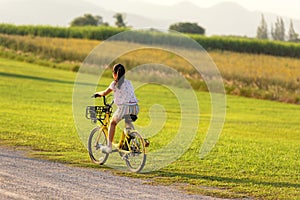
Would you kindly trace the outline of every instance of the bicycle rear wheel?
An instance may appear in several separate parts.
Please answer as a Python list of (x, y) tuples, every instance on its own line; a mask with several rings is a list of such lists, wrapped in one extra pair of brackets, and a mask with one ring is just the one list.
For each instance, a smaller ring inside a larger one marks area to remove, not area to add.
[(102, 129), (101, 131), (99, 126), (98, 126), (92, 130), (89, 137), (88, 143), (88, 147), (89, 155), (92, 161), (97, 164), (103, 165), (106, 161), (109, 155), (110, 154), (103, 153), (100, 148), (102, 146), (107, 145), (107, 139), (106, 135)]
[(145, 165), (146, 161), (146, 149), (144, 140), (141, 135), (137, 132), (131, 132), (130, 135), (131, 135), (131, 139), (129, 143), (130, 152), (128, 153), (124, 156), (126, 164), (128, 168), (131, 172), (133, 172), (137, 173), (141, 171)]

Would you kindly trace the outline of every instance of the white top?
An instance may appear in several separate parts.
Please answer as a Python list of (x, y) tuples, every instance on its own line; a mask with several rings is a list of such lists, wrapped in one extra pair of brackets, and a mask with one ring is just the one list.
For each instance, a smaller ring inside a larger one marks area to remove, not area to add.
[(125, 78), (120, 90), (117, 86), (115, 81), (112, 82), (109, 87), (114, 93), (114, 103), (119, 106), (122, 105), (133, 105), (137, 104), (138, 101), (135, 95), (133, 87), (130, 81), (126, 79)]

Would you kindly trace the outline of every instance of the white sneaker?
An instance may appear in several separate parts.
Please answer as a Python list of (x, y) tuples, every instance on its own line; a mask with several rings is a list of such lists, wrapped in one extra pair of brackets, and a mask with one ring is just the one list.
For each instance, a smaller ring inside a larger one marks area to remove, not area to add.
[(108, 154), (112, 153), (112, 148), (107, 146), (103, 146), (99, 149), (103, 152), (101, 153), (107, 153)]

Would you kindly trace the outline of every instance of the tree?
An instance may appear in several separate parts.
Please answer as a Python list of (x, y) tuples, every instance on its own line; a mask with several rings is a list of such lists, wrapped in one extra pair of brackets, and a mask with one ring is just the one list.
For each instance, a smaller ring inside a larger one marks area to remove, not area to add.
[(73, 26), (93, 26), (108, 25), (107, 23), (103, 23), (103, 18), (101, 16), (95, 15), (97, 16), (93, 16), (90, 14), (84, 14), (84, 16), (78, 17), (73, 20), (70, 25)]
[(298, 41), (298, 35), (295, 31), (294, 29), (292, 20), (290, 20), (290, 25), (288, 35), (288, 40), (293, 42)]
[(169, 30), (172, 30), (177, 31), (182, 33), (186, 33), (199, 34), (204, 35), (205, 33), (205, 29), (200, 26), (196, 23), (182, 22), (178, 22), (180, 23), (176, 23), (169, 26)]
[(117, 13), (112, 17), (116, 18), (115, 26), (116, 25), (118, 27), (126, 27), (126, 23), (124, 22), (124, 18), (126, 18), (125, 14)]
[(263, 14), (261, 16), (261, 21), (259, 27), (257, 29), (257, 36), (255, 36), (259, 39), (268, 39), (268, 27)]
[(274, 40), (278, 40), (283, 41), (285, 40), (285, 30), (284, 23), (282, 18), (278, 18), (277, 16), (277, 21), (275, 23), (275, 27), (274, 29), (273, 24), (271, 28), (271, 33)]

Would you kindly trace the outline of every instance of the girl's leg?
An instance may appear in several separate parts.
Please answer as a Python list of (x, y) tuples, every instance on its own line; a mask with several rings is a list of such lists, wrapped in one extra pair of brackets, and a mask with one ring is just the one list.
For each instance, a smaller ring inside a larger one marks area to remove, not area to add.
[(101, 147), (101, 151), (104, 153), (111, 153), (112, 151), (112, 143), (115, 133), (115, 128), (118, 122), (113, 116), (113, 119), (111, 120), (108, 132), (108, 140), (107, 138), (108, 142), (107, 140), (108, 145), (107, 146), (103, 146)]
[(128, 129), (134, 129), (134, 126), (131, 120), (126, 120), (125, 118), (125, 128)]
[(112, 142), (114, 138), (115, 133), (115, 129), (118, 122), (113, 118), (110, 123), (110, 124), (108, 132), (108, 147), (112, 148), (110, 147), (112, 147)]

